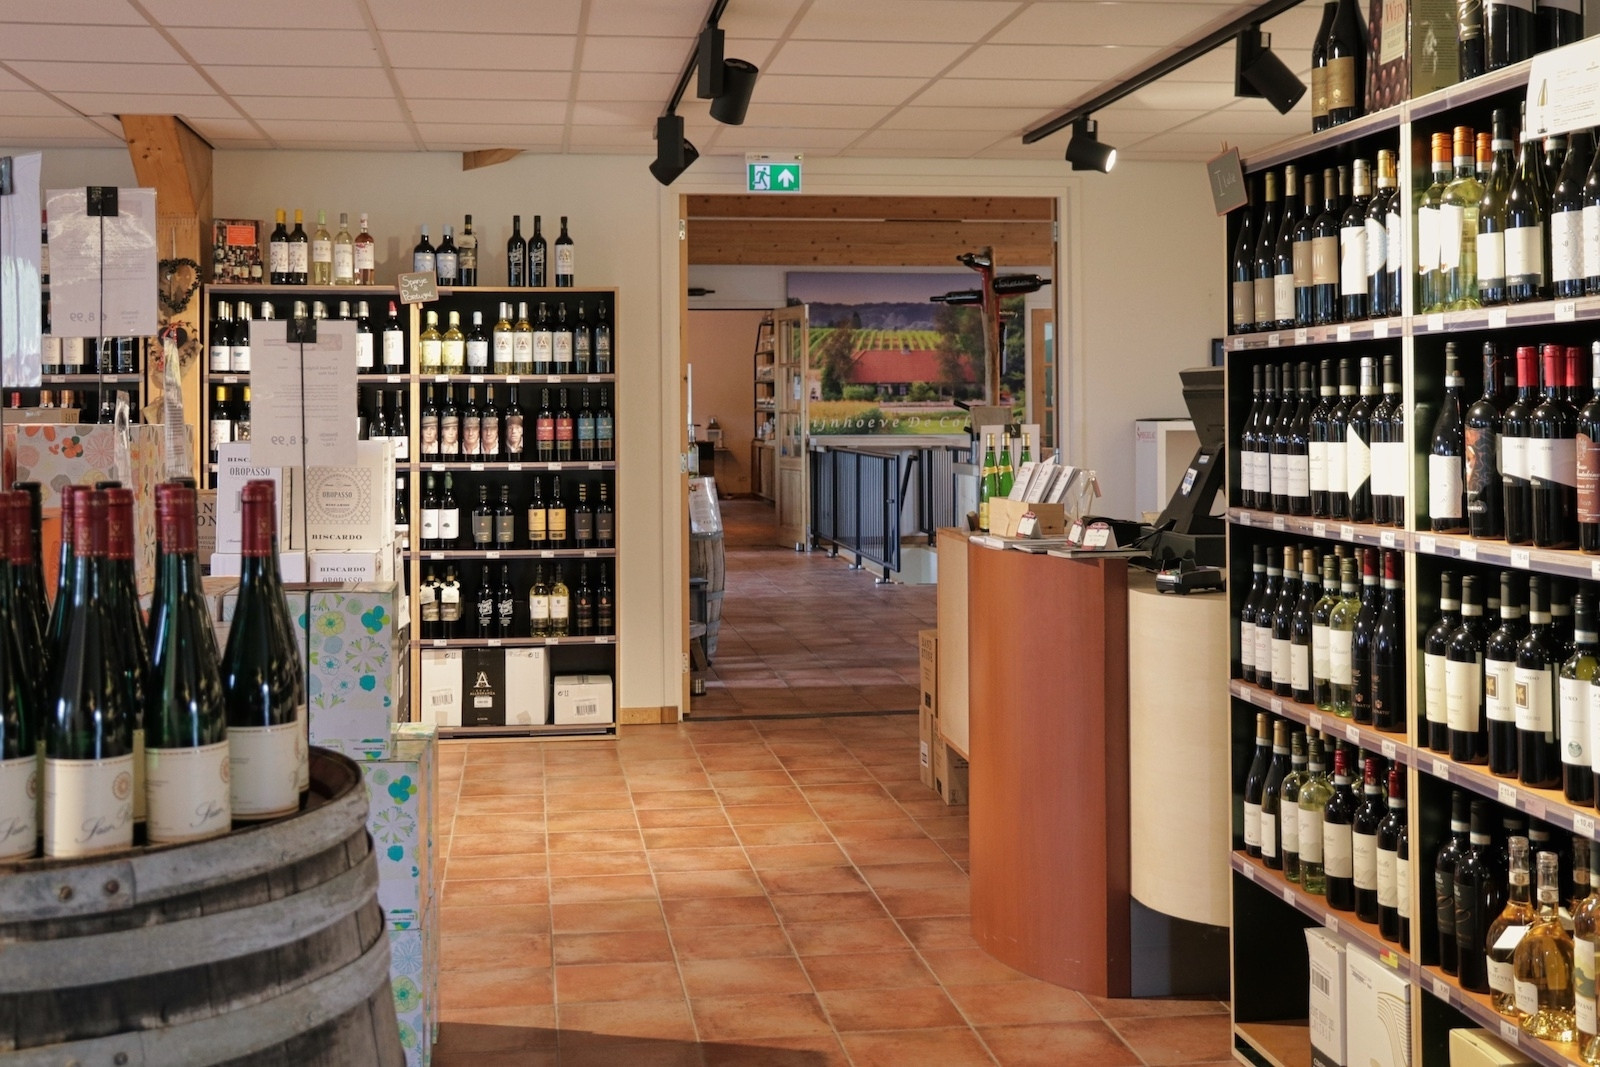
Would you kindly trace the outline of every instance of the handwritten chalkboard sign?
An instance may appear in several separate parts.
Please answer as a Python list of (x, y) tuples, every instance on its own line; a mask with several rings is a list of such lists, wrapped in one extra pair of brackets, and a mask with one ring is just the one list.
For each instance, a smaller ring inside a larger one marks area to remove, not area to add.
[(1220, 216), (1248, 204), (1248, 191), (1244, 178), (1238, 148), (1233, 148), (1206, 163), (1206, 170), (1216, 213)]
[(397, 276), (401, 304), (413, 304), (430, 302), (438, 300), (437, 279), (435, 273), (428, 271), (423, 272), (403, 273)]

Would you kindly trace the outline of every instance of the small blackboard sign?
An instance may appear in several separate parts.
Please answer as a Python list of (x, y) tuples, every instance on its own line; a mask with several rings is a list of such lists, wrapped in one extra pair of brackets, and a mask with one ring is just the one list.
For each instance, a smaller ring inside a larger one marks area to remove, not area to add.
[(1243, 174), (1240, 156), (1237, 148), (1232, 148), (1206, 163), (1206, 168), (1216, 214), (1220, 216), (1248, 204), (1248, 191)]
[(397, 278), (401, 304), (413, 304), (430, 302), (438, 300), (437, 277), (432, 271), (399, 274)]

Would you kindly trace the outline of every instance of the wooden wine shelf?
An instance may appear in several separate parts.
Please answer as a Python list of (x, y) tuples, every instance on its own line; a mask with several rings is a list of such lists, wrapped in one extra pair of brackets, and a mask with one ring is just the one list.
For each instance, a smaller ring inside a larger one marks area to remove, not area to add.
[(424, 385), (432, 384), (453, 385), (471, 384), (548, 385), (566, 386), (585, 385), (610, 385), (616, 382), (616, 374), (575, 374), (557, 375), (470, 373), (442, 373), (423, 370), (419, 375), (419, 381)]
[(1229, 685), (1230, 694), (1281, 717), (1288, 718), (1319, 732), (1331, 733), (1368, 751), (1379, 752), (1387, 759), (1415, 766), (1418, 753), (1407, 743), (1406, 734), (1381, 731), (1368, 724), (1363, 724), (1318, 710), (1315, 706), (1280, 697), (1241, 679), (1231, 679)]
[(1426, 992), (1457, 1009), (1503, 1041), (1526, 1054), (1535, 1061), (1548, 1067), (1568, 1067), (1582, 1064), (1575, 1044), (1546, 1042), (1523, 1033), (1517, 1024), (1494, 1010), (1487, 995), (1465, 990), (1441, 970), (1433, 965), (1418, 965), (1412, 980)]
[(1280, 872), (1238, 850), (1230, 854), (1230, 866), (1238, 873), (1283, 900), (1333, 933), (1340, 934), (1371, 956), (1409, 977), (1412, 973), (1411, 960), (1406, 950), (1395, 943), (1383, 939), (1376, 924), (1362, 921), (1352, 912), (1337, 911), (1328, 906), (1324, 897), (1306, 892), (1300, 885), (1287, 881)]
[(539, 473), (573, 471), (611, 471), (617, 469), (616, 461), (578, 461), (541, 463), (528, 461), (516, 462), (462, 462), (424, 462), (415, 465), (415, 469), (424, 473), (463, 472), (476, 473), (508, 473), (531, 472)]
[(531, 637), (497, 638), (420, 638), (413, 641), (413, 645), (425, 649), (472, 648), (515, 648), (589, 645), (593, 646), (616, 645), (616, 635), (597, 636)]
[(554, 740), (583, 740), (616, 735), (617, 731), (615, 722), (591, 726), (560, 724), (439, 727), (438, 734), (441, 739), (534, 738), (547, 741)]
[(1286, 1021), (1282, 1022), (1264, 1022), (1236, 1023), (1233, 1028), (1236, 1044), (1241, 1041), (1273, 1067), (1311, 1067), (1310, 1029), (1308, 1021)]
[(426, 562), (451, 562), (459, 560), (484, 560), (599, 559), (615, 558), (616, 552), (615, 548), (574, 549), (441, 550), (432, 549), (416, 550), (407, 550), (406, 555), (419, 557)]
[(1521, 327), (1533, 327), (1600, 320), (1600, 296), (1586, 296), (1564, 300), (1548, 300), (1460, 311), (1438, 312), (1412, 316), (1401, 316), (1332, 325), (1228, 335), (1224, 344), (1229, 352), (1255, 352), (1329, 344), (1381, 340), (1398, 340), (1402, 338)]

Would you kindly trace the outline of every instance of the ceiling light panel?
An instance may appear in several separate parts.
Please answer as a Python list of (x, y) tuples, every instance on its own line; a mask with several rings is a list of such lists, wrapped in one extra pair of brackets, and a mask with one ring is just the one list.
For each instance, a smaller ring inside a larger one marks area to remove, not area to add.
[(948, 42), (969, 45), (983, 37), (1022, 5), (1015, 3), (976, 3), (964, 0), (814, 0), (791, 36), (797, 40), (869, 41), (874, 42)]

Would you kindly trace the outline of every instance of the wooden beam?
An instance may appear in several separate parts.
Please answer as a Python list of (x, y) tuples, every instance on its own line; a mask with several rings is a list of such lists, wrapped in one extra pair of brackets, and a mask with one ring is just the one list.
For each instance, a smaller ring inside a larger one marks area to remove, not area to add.
[(1049, 198), (1005, 196), (980, 197), (744, 195), (695, 194), (688, 196), (690, 219), (718, 218), (994, 221), (1052, 221), (1054, 206)]
[(123, 115), (119, 117), (139, 184), (156, 189), (158, 215), (194, 217), (210, 221), (212, 206), (212, 150), (210, 145), (177, 117), (160, 115)]
[(500, 148), (462, 152), (462, 171), (468, 171), (502, 163), (514, 158), (522, 153), (521, 149)]
[(993, 245), (997, 264), (1047, 266), (1054, 261), (1053, 228), (1051, 222), (949, 222), (693, 219), (689, 223), (689, 260), (691, 264), (758, 265), (955, 266), (956, 253)]

